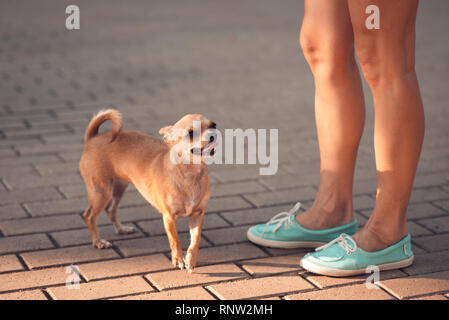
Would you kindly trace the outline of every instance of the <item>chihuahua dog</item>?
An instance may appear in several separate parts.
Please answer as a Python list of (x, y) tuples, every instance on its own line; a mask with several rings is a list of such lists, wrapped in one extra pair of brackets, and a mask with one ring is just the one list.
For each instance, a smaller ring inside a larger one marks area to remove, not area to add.
[[(205, 210), (210, 196), (210, 189), (208, 169), (203, 159), (214, 155), (217, 138), (213, 132), (216, 127), (215, 123), (198, 114), (190, 114), (183, 117), (175, 124), (160, 129), (161, 139), (134, 131), (122, 131), (122, 117), (120, 112), (113, 109), (98, 112), (86, 129), (84, 151), (80, 161), (80, 171), (87, 189), (90, 204), (83, 215), (89, 229), (94, 246), (101, 249), (112, 247), (111, 243), (99, 237), (96, 223), (100, 213), (105, 210), (118, 234), (128, 234), (136, 231), (131, 227), (123, 226), (118, 219), (117, 214), (118, 205), (129, 183), (133, 184), (143, 197), (162, 214), (164, 227), (170, 244), (173, 265), (192, 272), (197, 259)], [(184, 260), (176, 228), (176, 221), (179, 216), (188, 216), (191, 240)], [(113, 123), (112, 132), (98, 133), (99, 126), (108, 119)]]

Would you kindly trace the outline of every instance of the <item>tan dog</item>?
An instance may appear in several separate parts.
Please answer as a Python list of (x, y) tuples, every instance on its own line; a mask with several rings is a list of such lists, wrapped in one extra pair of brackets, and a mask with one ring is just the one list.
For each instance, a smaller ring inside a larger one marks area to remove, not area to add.
[[(113, 245), (99, 237), (96, 224), (99, 214), (105, 209), (118, 234), (126, 234), (134, 232), (134, 228), (123, 226), (117, 218), (117, 208), (128, 184), (132, 183), (145, 199), (162, 214), (165, 230), (167, 234), (172, 254), (172, 263), (182, 269), (184, 265), (191, 272), (196, 264), (204, 215), (210, 195), (208, 168), (202, 159), (215, 153), (216, 136), (210, 134), (211, 128), (215, 129), (216, 124), (198, 114), (186, 115), (174, 125), (162, 128), (159, 133), (163, 136), (163, 140), (135, 131), (122, 131), (122, 118), (119, 111), (111, 109), (99, 112), (91, 121), (86, 130), (84, 151), (80, 163), (80, 172), (85, 182), (89, 198), (89, 205), (84, 214), (84, 218), (90, 231), (94, 247), (107, 249)], [(176, 228), (176, 219), (181, 216), (188, 216), (191, 241), (184, 260)], [(112, 132), (98, 133), (99, 125), (110, 119), (113, 123)], [(180, 164), (172, 159), (182, 159)]]

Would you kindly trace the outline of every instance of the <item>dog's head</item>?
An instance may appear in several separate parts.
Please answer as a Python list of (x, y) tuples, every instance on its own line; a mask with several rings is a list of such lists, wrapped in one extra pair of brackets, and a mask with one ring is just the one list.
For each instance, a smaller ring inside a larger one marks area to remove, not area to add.
[(182, 152), (184, 160), (187, 156), (190, 160), (198, 160), (201, 158), (214, 156), (217, 143), (216, 124), (200, 114), (188, 114), (183, 117), (173, 125), (164, 127), (159, 130), (159, 132), (163, 137), (165, 143), (175, 150), (179, 156)]

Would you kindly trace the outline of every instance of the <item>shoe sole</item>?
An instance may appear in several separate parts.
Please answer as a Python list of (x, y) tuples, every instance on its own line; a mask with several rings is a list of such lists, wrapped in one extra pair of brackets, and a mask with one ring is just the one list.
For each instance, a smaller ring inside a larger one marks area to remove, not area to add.
[[(367, 273), (365, 268), (361, 269), (347, 270), (334, 269), (318, 265), (305, 259), (301, 259), (300, 266), (306, 270), (314, 273), (327, 276), (342, 277), (364, 274)], [(414, 260), (414, 256), (410, 257), (410, 258), (396, 262), (383, 264), (379, 265), (375, 265), (379, 268), (379, 271), (391, 270), (403, 268), (410, 266)]]
[(260, 238), (254, 235), (248, 230), (247, 232), (247, 236), (250, 241), (258, 245), (266, 247), (286, 249), (301, 248), (315, 248), (323, 245), (328, 242), (305, 241), (279, 241), (271, 240)]

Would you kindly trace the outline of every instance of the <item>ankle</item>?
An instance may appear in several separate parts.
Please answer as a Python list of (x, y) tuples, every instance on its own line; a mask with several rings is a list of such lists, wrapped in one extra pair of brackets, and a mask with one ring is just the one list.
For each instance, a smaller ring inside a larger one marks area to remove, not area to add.
[(342, 221), (349, 222), (353, 220), (353, 209), (352, 196), (338, 195), (340, 194), (328, 194), (324, 196), (317, 195), (317, 196), (311, 208), (312, 212), (323, 219), (329, 219), (337, 222)]
[(314, 210), (325, 216), (344, 217), (353, 217), (352, 189), (346, 184), (341, 184), (334, 182), (325, 181), (322, 179), (320, 183), (316, 197), (312, 206), (313, 210)]
[(321, 207), (314, 203), (310, 209), (301, 214), (296, 216), (296, 220), (299, 224), (308, 229), (317, 230), (335, 227), (346, 224), (354, 220), (352, 209), (352, 204), (348, 206)]
[(407, 230), (406, 223), (389, 223), (385, 221), (381, 223), (377, 221), (369, 220), (366, 224), (362, 230), (363, 230), (365, 234), (373, 238), (377, 242), (385, 244), (387, 246), (391, 245), (399, 241), (407, 235)]

